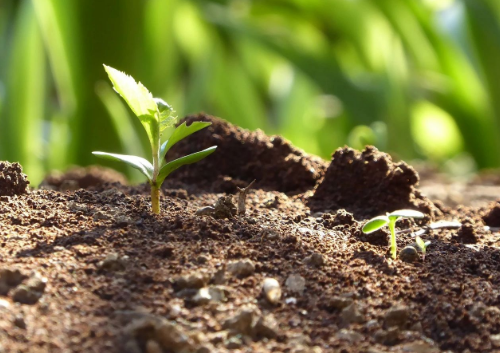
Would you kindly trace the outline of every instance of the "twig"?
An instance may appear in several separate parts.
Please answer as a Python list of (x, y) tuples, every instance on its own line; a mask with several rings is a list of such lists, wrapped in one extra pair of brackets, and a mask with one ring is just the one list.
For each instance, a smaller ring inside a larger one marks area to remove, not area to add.
[(237, 192), (238, 199), (237, 204), (237, 211), (239, 215), (244, 215), (246, 212), (246, 208), (245, 203), (248, 192), (251, 186), (256, 182), (255, 178), (246, 188), (241, 188), (237, 187), (238, 191)]

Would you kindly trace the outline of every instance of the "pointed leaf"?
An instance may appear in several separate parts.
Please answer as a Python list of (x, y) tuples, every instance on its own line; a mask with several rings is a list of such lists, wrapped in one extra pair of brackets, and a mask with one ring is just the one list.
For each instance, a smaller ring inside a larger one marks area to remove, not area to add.
[(187, 126), (185, 121), (176, 128), (168, 140), (163, 143), (161, 147), (160, 154), (160, 160), (164, 159), (166, 154), (171, 147), (176, 143), (188, 136), (210, 125), (210, 122), (194, 122)]
[(145, 159), (141, 157), (130, 155), (115, 154), (111, 153), (102, 152), (94, 151), (93, 154), (101, 158), (123, 162), (132, 167), (139, 170), (141, 172), (149, 179), (147, 180), (152, 180), (153, 174), (153, 167), (151, 163)]
[(157, 180), (158, 185), (161, 185), (166, 177), (172, 172), (184, 165), (195, 163), (211, 154), (216, 150), (217, 146), (213, 146), (206, 149), (174, 160), (164, 165), (160, 170)]
[(376, 231), (385, 226), (389, 223), (389, 218), (386, 216), (380, 216), (373, 218), (366, 223), (363, 227), (362, 229), (363, 233), (368, 234)]
[(157, 117), (158, 110), (157, 105), (153, 97), (146, 87), (140, 83), (138, 83), (130, 76), (109, 66), (103, 65), (113, 85), (114, 90), (125, 100), (135, 115), (139, 118), (147, 133), (151, 144), (155, 141), (159, 139), (159, 123)]
[(425, 252), (426, 247), (426, 243), (424, 242), (420, 236), (416, 236), (416, 243), (423, 252)]
[(175, 111), (168, 103), (159, 98), (154, 98), (155, 101), (157, 105), (159, 113), (160, 113), (160, 135), (166, 128), (174, 126), (177, 120), (177, 116), (173, 115)]
[(405, 217), (408, 218), (423, 218), (425, 215), (419, 211), (407, 209), (402, 209), (404, 210), (397, 210), (392, 212), (388, 214), (388, 217), (392, 219), (395, 218)]

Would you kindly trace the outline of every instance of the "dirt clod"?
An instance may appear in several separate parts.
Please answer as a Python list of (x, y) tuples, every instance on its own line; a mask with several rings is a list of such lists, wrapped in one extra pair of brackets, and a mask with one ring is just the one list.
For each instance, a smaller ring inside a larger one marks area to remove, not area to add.
[(0, 164), (0, 196), (6, 196), (21, 195), (25, 194), (29, 192), (29, 182), (26, 175), (22, 173), (22, 166), (18, 163), (12, 163), (1, 161)]
[(483, 220), (485, 224), (491, 227), (500, 227), (500, 200), (490, 204), (488, 209), (486, 213), (483, 217)]
[(433, 204), (416, 190), (419, 179), (417, 172), (410, 166), (403, 162), (394, 163), (389, 155), (378, 151), (374, 146), (368, 146), (364, 151), (359, 152), (347, 147), (338, 149), (333, 155), (330, 165), (327, 170), (324, 177), (310, 200), (309, 205), (313, 211), (344, 209), (353, 214), (356, 219), (362, 219), (369, 218), (400, 209), (416, 209), (428, 214), (434, 214), (436, 210)]
[(45, 188), (62, 191), (73, 191), (82, 188), (84, 189), (101, 186), (106, 183), (119, 183), (123, 185), (127, 185), (127, 180), (124, 175), (112, 169), (99, 166), (90, 166), (88, 167), (72, 167), (63, 173), (56, 171), (52, 172), (44, 178), (40, 186)]
[(214, 145), (218, 145), (216, 153), (198, 163), (186, 166), (173, 173), (171, 177), (191, 183), (203, 183), (205, 187), (220, 192), (236, 192), (236, 185), (224, 190), (215, 182), (220, 176), (229, 177), (234, 180), (241, 180), (245, 183), (239, 182), (237, 186), (242, 187), (256, 179), (256, 187), (286, 192), (296, 191), (304, 191), (313, 188), (321, 177), (325, 169), (325, 163), (319, 158), (308, 156), (279, 136), (268, 137), (261, 131), (252, 132), (242, 129), (220, 119), (203, 114), (186, 117), (181, 123), (185, 121), (188, 125), (195, 121), (209, 121), (212, 125), (181, 141), (172, 148), (167, 157), (172, 160)]

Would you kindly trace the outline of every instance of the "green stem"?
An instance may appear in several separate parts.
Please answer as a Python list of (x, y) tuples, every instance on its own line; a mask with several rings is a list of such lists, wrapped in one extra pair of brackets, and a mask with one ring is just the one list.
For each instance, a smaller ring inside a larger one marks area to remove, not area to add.
[(391, 234), (391, 240), (390, 251), (393, 259), (395, 260), (397, 255), (397, 247), (395, 230), (395, 226), (397, 219), (397, 218), (392, 219), (391, 217), (389, 220), (389, 227)]
[(152, 183), (151, 186), (151, 197), (152, 209), (153, 213), (158, 214), (160, 213), (160, 205), (159, 201), (160, 193), (159, 187), (155, 184), (157, 183)]

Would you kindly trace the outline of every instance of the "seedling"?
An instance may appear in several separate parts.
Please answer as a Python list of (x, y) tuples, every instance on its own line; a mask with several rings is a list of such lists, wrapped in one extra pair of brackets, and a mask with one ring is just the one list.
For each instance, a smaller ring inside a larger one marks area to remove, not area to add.
[(398, 219), (403, 218), (423, 218), (424, 214), (418, 211), (404, 209), (406, 210), (400, 210), (394, 211), (383, 216), (378, 216), (373, 218), (367, 222), (364, 226), (362, 230), (365, 234), (368, 234), (374, 232), (387, 225), (388, 225), (391, 234), (391, 238), (390, 250), (392, 258), (396, 260), (397, 249), (395, 229), (395, 225)]
[(417, 235), (416, 238), (416, 243), (419, 247), (421, 251), (423, 256), (422, 255), (422, 260), (425, 260), (426, 249), (428, 245), (430, 245), (431, 242), (429, 241), (424, 241), (421, 237)]
[(165, 129), (175, 125), (177, 117), (173, 115), (175, 112), (170, 105), (158, 98), (153, 98), (152, 94), (141, 83), (137, 83), (132, 77), (111, 67), (103, 65), (113, 85), (114, 90), (123, 98), (140, 121), (146, 131), (152, 150), (152, 163), (142, 157), (102, 152), (91, 152), (96, 156), (107, 159), (121, 161), (138, 170), (147, 177), (151, 188), (151, 194), (152, 212), (160, 214), (159, 193), (160, 187), (168, 175), (183, 165), (194, 163), (206, 157), (215, 151), (216, 145), (198, 152), (179, 158), (167, 163), (164, 158), (172, 146), (186, 137), (210, 125), (210, 122), (194, 122), (188, 126), (185, 122), (174, 129), (167, 141), (161, 144), (161, 136)]

